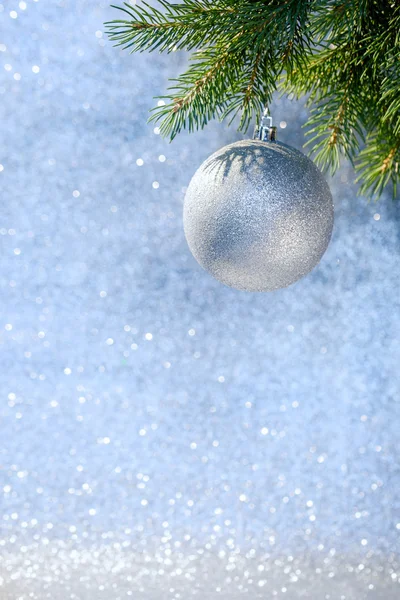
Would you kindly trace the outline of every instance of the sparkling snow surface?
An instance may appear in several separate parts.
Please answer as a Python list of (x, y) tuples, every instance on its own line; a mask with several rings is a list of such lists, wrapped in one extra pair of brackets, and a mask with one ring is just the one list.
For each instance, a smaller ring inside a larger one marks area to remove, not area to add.
[[(274, 600), (397, 600), (400, 596), (400, 347), (400, 297), (399, 293), (400, 205), (386, 198), (376, 205), (357, 198), (351, 168), (345, 167), (330, 183), (336, 207), (333, 239), (319, 266), (298, 284), (270, 294), (247, 294), (222, 286), (198, 266), (187, 248), (182, 228), (182, 201), (193, 172), (210, 153), (240, 137), (225, 125), (213, 124), (196, 135), (182, 134), (170, 145), (146, 121), (149, 109), (186, 62), (186, 55), (123, 54), (102, 35), (104, 21), (118, 16), (105, 0), (1, 0), (0, 7), (0, 262), (0, 600), (190, 600)], [(288, 122), (279, 132), (280, 141), (302, 148), (301, 125), (307, 116), (301, 105), (282, 100), (273, 106), (274, 123)]]

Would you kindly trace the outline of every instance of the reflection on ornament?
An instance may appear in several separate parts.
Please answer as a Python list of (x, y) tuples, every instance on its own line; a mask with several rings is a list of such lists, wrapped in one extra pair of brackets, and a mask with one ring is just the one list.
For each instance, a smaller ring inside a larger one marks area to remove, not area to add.
[(193, 177), (186, 192), (184, 207), (184, 228), (189, 248), (200, 265), (222, 283), (237, 289), (247, 291), (270, 291), (290, 285), (311, 271), (319, 261), (327, 248), (333, 227), (333, 203), (328, 184), (314, 163), (298, 150), (277, 141), (243, 140), (224, 147), (208, 158), (199, 168)]

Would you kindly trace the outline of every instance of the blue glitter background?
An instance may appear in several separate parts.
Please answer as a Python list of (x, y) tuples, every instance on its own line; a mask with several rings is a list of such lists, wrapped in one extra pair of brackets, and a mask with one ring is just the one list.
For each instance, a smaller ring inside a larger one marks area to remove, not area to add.
[[(117, 16), (105, 1), (93, 0), (2, 0), (0, 7), (0, 184), (2, 203), (0, 218), (0, 597), (5, 600), (120, 600), (130, 597), (141, 600), (272, 598), (323, 600), (398, 600), (400, 515), (399, 366), (399, 205), (386, 198), (376, 205), (357, 197), (353, 171), (346, 165), (330, 184), (335, 201), (336, 220), (332, 242), (320, 265), (310, 275), (288, 289), (268, 294), (246, 294), (224, 287), (201, 270), (188, 251), (183, 232), (181, 211), (185, 188), (198, 165), (214, 150), (239, 138), (233, 129), (215, 123), (196, 135), (181, 134), (171, 145), (146, 123), (149, 109), (186, 62), (186, 55), (129, 55), (113, 48), (103, 35), (103, 22)], [(281, 99), (271, 108), (276, 124), (285, 120), (278, 137), (301, 149), (304, 106)]]

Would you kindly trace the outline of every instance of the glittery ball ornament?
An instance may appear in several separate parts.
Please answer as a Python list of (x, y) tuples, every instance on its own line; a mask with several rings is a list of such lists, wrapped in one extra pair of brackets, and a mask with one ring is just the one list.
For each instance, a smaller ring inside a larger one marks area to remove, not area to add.
[(320, 260), (328, 245), (333, 227), (333, 201), (327, 182), (312, 161), (299, 151), (285, 144), (275, 141), (243, 140), (224, 147), (209, 157), (199, 168), (189, 184), (184, 201), (184, 230), (190, 250), (201, 266), (221, 282), (236, 289), (255, 292), (272, 291), (290, 285), (311, 271)]

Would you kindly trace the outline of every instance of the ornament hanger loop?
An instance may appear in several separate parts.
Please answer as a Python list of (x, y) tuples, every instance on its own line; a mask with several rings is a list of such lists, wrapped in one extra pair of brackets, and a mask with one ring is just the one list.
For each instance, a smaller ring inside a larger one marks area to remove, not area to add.
[[(272, 117), (268, 113), (268, 107), (265, 107), (260, 123), (255, 126), (254, 134), (253, 139), (257, 139), (263, 141), (276, 141), (276, 134), (277, 128), (272, 126)], [(265, 122), (268, 121), (268, 124)]]

